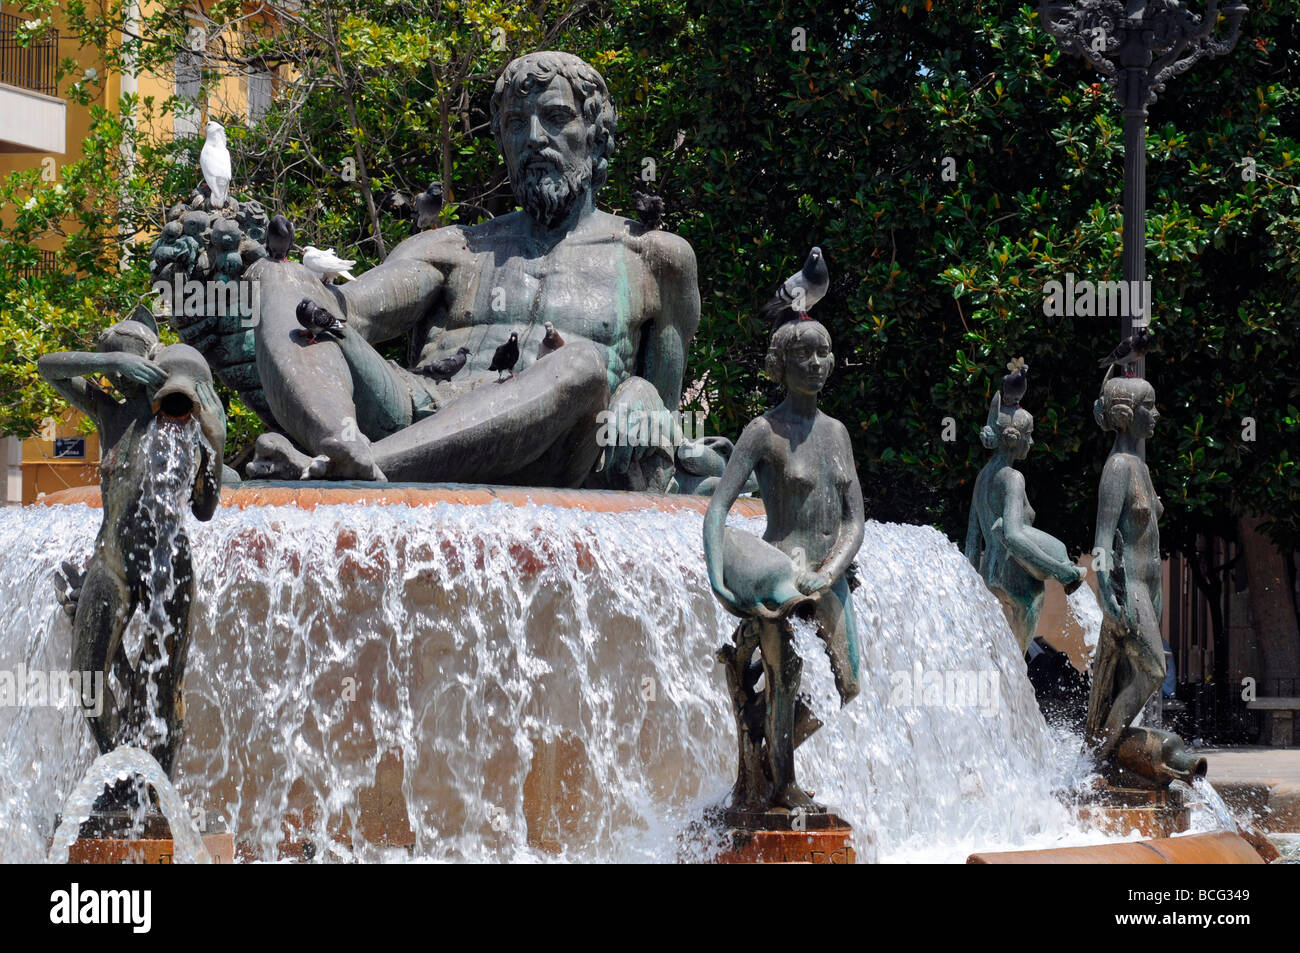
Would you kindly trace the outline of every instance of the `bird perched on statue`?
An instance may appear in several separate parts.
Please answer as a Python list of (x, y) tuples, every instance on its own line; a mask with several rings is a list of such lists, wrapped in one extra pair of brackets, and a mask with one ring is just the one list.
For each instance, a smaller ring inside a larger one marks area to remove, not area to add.
[(1146, 326), (1141, 326), (1133, 334), (1123, 340), (1107, 357), (1099, 360), (1098, 367), (1118, 366), (1123, 368), (1126, 377), (1132, 376), (1132, 367), (1145, 357), (1149, 349), (1151, 341), (1151, 336)]
[(501, 373), (508, 373), (513, 378), (513, 370), (519, 357), (518, 334), (512, 331), (508, 340), (496, 349), (488, 370), (498, 372), (498, 383), (502, 380)]
[(467, 359), (471, 352), (468, 347), (460, 347), (454, 354), (430, 362), (417, 367), (417, 371), (426, 375), (439, 382), (445, 382), (450, 380), (465, 366)]
[(638, 220), (649, 230), (656, 230), (661, 228), (665, 209), (664, 199), (658, 195), (644, 193), (633, 190), (634, 204)]
[(297, 305), (296, 314), (298, 322), (304, 329), (313, 343), (317, 340), (318, 336), (325, 333), (341, 337), (344, 326), (344, 319), (337, 317), (326, 309), (308, 299), (304, 299)]
[(285, 261), (293, 243), (294, 233), (294, 228), (292, 224), (285, 216), (278, 214), (273, 217), (268, 225), (266, 247), (270, 258), (275, 261)]
[(789, 321), (810, 319), (808, 313), (825, 295), (829, 287), (829, 273), (820, 248), (813, 246), (801, 270), (788, 278), (777, 290), (773, 296), (762, 308), (759, 314), (770, 323), (772, 332)]
[(349, 281), (355, 280), (349, 270), (356, 265), (355, 260), (342, 259), (336, 255), (333, 248), (322, 250), (310, 245), (303, 248), (302, 264), (319, 276), (324, 283), (331, 284), (336, 276), (340, 276)]
[(1001, 406), (1003, 410), (1014, 409), (1018, 407), (1027, 390), (1027, 376), (1029, 368), (1021, 356), (1007, 363), (1009, 373), (1003, 377), (1001, 392)]
[(434, 180), (425, 191), (417, 195), (414, 200), (414, 213), (412, 229), (412, 234), (438, 226), (439, 215), (444, 203), (443, 188), (440, 181)]
[(565, 342), (550, 320), (544, 323), (545, 334), (539, 345), (538, 354), (539, 359), (553, 352), (563, 346)]
[(232, 174), (231, 158), (227, 147), (224, 127), (216, 121), (208, 121), (205, 131), (205, 142), (200, 154), (200, 169), (210, 192), (209, 201), (209, 208), (214, 211), (223, 208), (229, 195), (229, 190)]

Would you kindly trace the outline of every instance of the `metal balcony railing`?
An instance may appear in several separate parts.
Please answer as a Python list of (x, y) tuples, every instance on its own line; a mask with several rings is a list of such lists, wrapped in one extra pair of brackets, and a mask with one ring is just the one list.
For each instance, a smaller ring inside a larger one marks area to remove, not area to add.
[(56, 254), (53, 250), (43, 249), (38, 249), (38, 259), (33, 263), (16, 268), (16, 277), (23, 278), (35, 278), (41, 275), (56, 272), (58, 264)]
[(57, 31), (49, 31), (26, 46), (21, 46), (18, 41), (18, 31), (25, 21), (11, 14), (0, 13), (0, 83), (18, 87), (57, 97), (56, 73), (58, 60), (59, 37)]

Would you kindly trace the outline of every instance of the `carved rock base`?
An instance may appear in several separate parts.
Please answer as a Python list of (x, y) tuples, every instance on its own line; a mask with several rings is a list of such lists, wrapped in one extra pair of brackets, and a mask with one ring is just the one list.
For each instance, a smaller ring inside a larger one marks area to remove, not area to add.
[[(75, 842), (69, 850), (69, 864), (172, 864), (174, 855), (173, 842), (170, 838), (158, 839), (125, 840), (106, 838), (82, 838)], [(230, 864), (234, 862), (235, 849), (233, 835), (229, 833), (203, 835), (203, 844), (215, 864)]]
[(1190, 825), (1190, 811), (1181, 792), (1175, 789), (1148, 790), (1116, 787), (1102, 784), (1082, 799), (1075, 808), (1078, 818), (1086, 827), (1122, 836), (1135, 829), (1147, 838), (1167, 838), (1186, 831)]
[(847, 822), (834, 813), (826, 811), (797, 815), (783, 811), (761, 812), (729, 810), (710, 811), (704, 821), (696, 825), (683, 838), (684, 843), (705, 838), (722, 841), (723, 849), (709, 860), (716, 864), (760, 864), (781, 863), (856, 864), (856, 852), (853, 844), (854, 832)]

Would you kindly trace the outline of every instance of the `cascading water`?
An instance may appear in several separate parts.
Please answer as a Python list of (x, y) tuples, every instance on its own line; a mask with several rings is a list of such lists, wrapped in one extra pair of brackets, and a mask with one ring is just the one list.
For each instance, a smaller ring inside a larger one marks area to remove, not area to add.
[(1085, 645), (1090, 651), (1094, 649), (1099, 639), (1103, 621), (1103, 614), (1096, 595), (1089, 586), (1083, 585), (1067, 596), (1067, 603), (1069, 610), (1075, 621), (1083, 631)]
[(51, 863), (67, 864), (70, 850), (78, 837), (81, 823), (90, 818), (96, 800), (108, 786), (135, 778), (145, 782), (156, 794), (160, 812), (166, 818), (173, 843), (174, 863), (211, 863), (211, 858), (198, 832), (193, 829), (191, 818), (181, 798), (155, 759), (146, 751), (127, 745), (123, 745), (97, 758), (69, 797), (62, 814), (62, 819), (54, 834), (49, 859)]
[[(256, 856), (273, 860), (287, 830), (343, 858), (465, 860), (674, 860), (680, 830), (725, 795), (735, 775), (734, 728), (715, 651), (735, 625), (710, 594), (701, 549), (702, 517), (694, 511), (593, 513), (558, 506), (436, 505), (223, 508), (207, 525), (186, 519), (194, 551), (197, 597), (186, 682), (187, 734), (175, 779), (189, 806), (214, 812)], [(854, 595), (862, 648), (862, 694), (838, 713), (825, 656), (811, 631), (798, 634), (807, 689), (829, 724), (798, 751), (799, 780), (854, 824), (861, 858), (962, 860), (972, 850), (1095, 842), (1107, 838), (1079, 831), (1052, 791), (1079, 782), (1078, 738), (1053, 736), (1040, 715), (1001, 609), (953, 544), (929, 527), (869, 524), (859, 560), (863, 585)], [(53, 598), (59, 560), (88, 552), (99, 513), (77, 504), (0, 512), (0, 670), (66, 668), (70, 627)], [(0, 862), (44, 857), (55, 814), (95, 753), (79, 711), (65, 708), (0, 707)], [(409, 853), (379, 846), (384, 827), (413, 845)], [(754, 533), (762, 521), (734, 521)]]

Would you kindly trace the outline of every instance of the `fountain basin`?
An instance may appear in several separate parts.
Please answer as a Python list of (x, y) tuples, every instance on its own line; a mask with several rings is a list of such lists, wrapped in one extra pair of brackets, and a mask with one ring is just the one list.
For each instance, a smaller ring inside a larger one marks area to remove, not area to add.
[(967, 858), (969, 864), (1235, 864), (1261, 864), (1265, 862), (1251, 845), (1238, 834), (1229, 832), (1210, 833), (1142, 841), (1039, 850), (977, 853)]
[[(185, 693), (187, 732), (174, 781), (190, 810), (207, 812), (236, 837), (241, 858), (517, 860), (677, 860), (679, 833), (724, 797), (734, 778), (735, 738), (717, 651), (736, 624), (711, 595), (700, 547), (706, 498), (465, 486), (250, 484), (228, 489), (212, 522), (191, 525), (197, 592)], [(827, 726), (798, 750), (801, 777), (857, 831), (858, 860), (963, 859), (974, 849), (1060, 841), (1077, 823), (1052, 793), (1062, 787), (1053, 739), (1037, 710), (1021, 657), (996, 601), (953, 543), (932, 528), (868, 523), (859, 565), (863, 585), (854, 595), (861, 645), (861, 695), (841, 711), (821, 644), (799, 645), (812, 704)], [(0, 670), (58, 671), (68, 665), (71, 633), (52, 586), (61, 560), (85, 561), (98, 526), (97, 489), (50, 494), (37, 505), (0, 515)], [(44, 857), (52, 820), (95, 753), (79, 710), (0, 707), (0, 761), (10, 766), (11, 790), (0, 793), (0, 860)], [(734, 524), (761, 534), (761, 503), (742, 499), (731, 513)]]
[[(221, 506), (236, 508), (290, 506), (311, 510), (323, 505), (360, 504), (421, 506), (442, 503), (465, 505), (486, 505), (498, 501), (517, 506), (532, 505), (553, 505), (590, 512), (622, 513), (643, 510), (666, 512), (692, 511), (704, 514), (709, 502), (709, 497), (681, 494), (655, 494), (623, 491), (577, 490), (461, 484), (416, 484), (319, 481), (250, 481), (222, 491)], [(102, 506), (99, 486), (86, 486), (66, 489), (42, 496), (36, 503), (42, 505), (84, 505), (94, 508)], [(765, 511), (758, 499), (742, 498), (732, 507), (732, 513), (747, 518), (762, 517)]]

